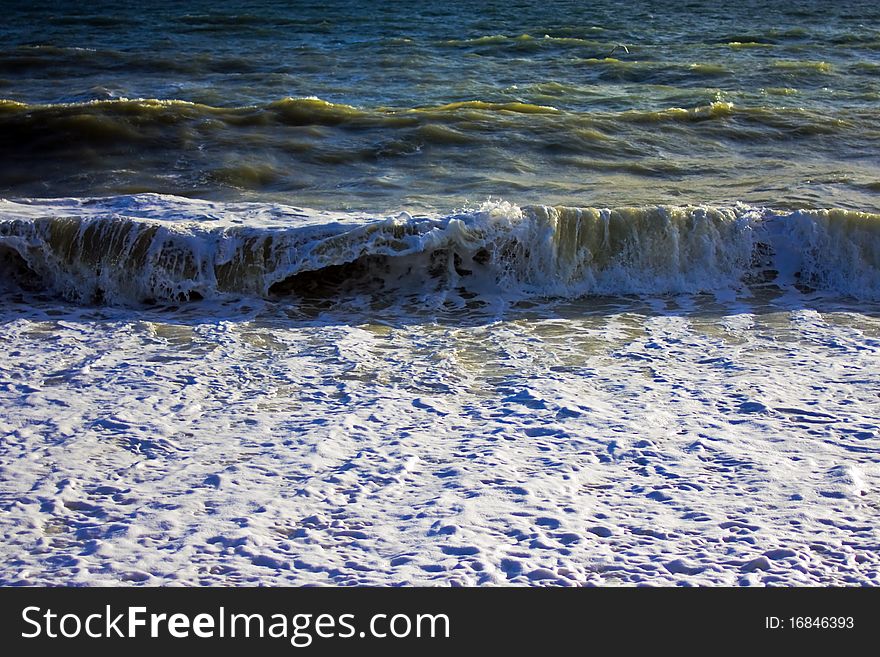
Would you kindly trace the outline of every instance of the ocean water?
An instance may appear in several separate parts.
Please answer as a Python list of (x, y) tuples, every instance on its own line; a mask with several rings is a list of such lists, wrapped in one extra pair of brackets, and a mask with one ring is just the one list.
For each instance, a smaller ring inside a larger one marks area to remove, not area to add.
[(304, 2), (154, 2), (149, 7), (99, 0), (82, 7), (73, 2), (5, 3), (0, 39), (1, 194), (6, 195), (107, 195), (145, 191), (206, 198), (267, 200), (352, 211), (449, 210), (497, 196), (511, 202), (595, 206), (752, 203), (788, 209), (836, 207), (865, 211), (878, 210), (880, 11), (873, 2), (741, 2), (734, 8), (713, 2), (685, 2), (669, 8), (652, 2), (454, 1), (430, 8), (396, 0), (375, 6), (354, 1)]
[(880, 9), (870, 2), (682, 2), (446, 2), (331, 2), (208, 2), (0, 4), (0, 264), (0, 582), (5, 584), (878, 585), (880, 458)]

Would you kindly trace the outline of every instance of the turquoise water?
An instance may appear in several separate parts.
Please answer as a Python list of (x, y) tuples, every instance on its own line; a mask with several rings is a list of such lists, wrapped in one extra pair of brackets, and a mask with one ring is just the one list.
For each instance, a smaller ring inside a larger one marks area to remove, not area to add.
[(833, 207), (875, 212), (880, 206), (880, 22), (880, 10), (872, 2), (742, 2), (733, 7), (711, 2), (660, 4), (641, 2), (449, 2), (433, 8), (410, 2), (331, 2), (193, 2), (121, 7), (114, 3), (5, 4), (0, 39), (0, 189), (2, 196), (73, 196), (155, 192), (229, 200), (280, 201), (320, 208), (357, 211), (448, 210), (500, 197), (511, 202), (595, 206), (744, 202), (786, 209)]

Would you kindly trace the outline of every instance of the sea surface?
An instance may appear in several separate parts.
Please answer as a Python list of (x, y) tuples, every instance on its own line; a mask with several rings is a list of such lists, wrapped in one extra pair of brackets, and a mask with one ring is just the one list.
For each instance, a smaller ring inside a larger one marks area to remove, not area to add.
[(0, 151), (0, 193), (7, 195), (107, 195), (145, 191), (211, 198), (275, 200), (324, 208), (384, 212), (416, 208), (445, 212), (493, 196), (513, 202), (591, 206), (752, 203), (788, 209), (833, 207), (876, 212), (880, 204), (877, 169), (880, 129), (876, 108), (880, 97), (880, 10), (875, 2), (702, 2), (525, 1), (445, 2), (426, 7), (414, 2), (153, 2), (149, 4), (97, 2), (5, 3), (0, 36)]
[(534, 2), (164, 2), (131, 4), (101, 1), (0, 4), (0, 584), (675, 585), (879, 585), (880, 579), (880, 115), (880, 9), (875, 2)]

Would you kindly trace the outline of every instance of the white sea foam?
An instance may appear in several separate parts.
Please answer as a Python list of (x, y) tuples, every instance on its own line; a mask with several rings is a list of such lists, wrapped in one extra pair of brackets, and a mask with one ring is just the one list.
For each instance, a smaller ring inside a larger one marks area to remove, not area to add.
[(225, 306), (204, 302), (179, 309), (86, 308), (26, 296), (0, 305), (0, 337), (6, 350), (0, 368), (0, 581), (7, 584), (630, 584), (880, 584), (875, 516), (878, 499), (880, 306), (817, 300), (791, 293), (722, 303), (703, 297), (556, 302), (496, 313), (442, 308), (423, 312), (334, 310), (304, 316), (290, 306), (253, 300)]

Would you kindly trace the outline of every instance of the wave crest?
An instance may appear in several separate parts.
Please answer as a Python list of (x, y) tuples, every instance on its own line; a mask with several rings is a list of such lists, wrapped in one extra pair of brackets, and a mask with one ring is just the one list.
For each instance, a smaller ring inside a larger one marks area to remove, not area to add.
[[(99, 203), (83, 201), (0, 203), (0, 269), (8, 287), (49, 291), (77, 301), (118, 303), (173, 302), (230, 295), (276, 296), (332, 296), (347, 292), (402, 294), (461, 288), (484, 294), (520, 296), (648, 295), (738, 290), (757, 283), (806, 287), (863, 299), (880, 299), (880, 216), (844, 210), (805, 210), (783, 213), (747, 207), (667, 206), (610, 209), (515, 205), (492, 201), (477, 209), (439, 217), (414, 217), (406, 213), (380, 220), (366, 220), (348, 216), (320, 222), (317, 216), (299, 213), (299, 224), (233, 225), (238, 208), (219, 206), (209, 218), (200, 213), (198, 203), (175, 198), (144, 195), (103, 200)], [(151, 206), (153, 215), (176, 218), (162, 221), (125, 213), (138, 203)]]

